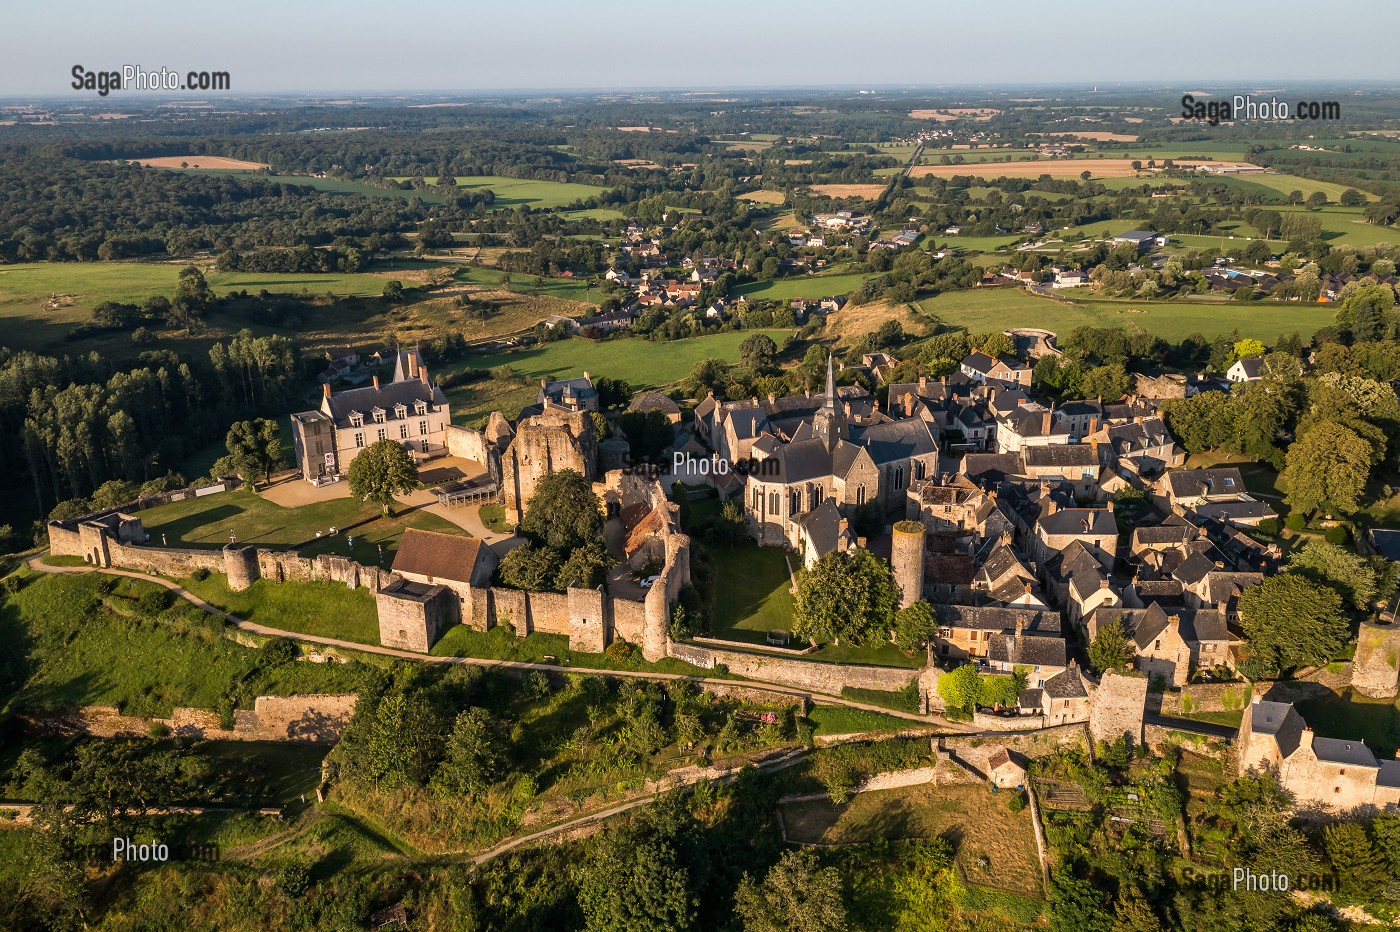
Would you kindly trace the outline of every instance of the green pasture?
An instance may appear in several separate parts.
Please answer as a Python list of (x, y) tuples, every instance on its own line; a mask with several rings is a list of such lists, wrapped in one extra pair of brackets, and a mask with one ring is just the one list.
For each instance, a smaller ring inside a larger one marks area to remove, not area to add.
[[(533, 209), (555, 209), (582, 199), (594, 197), (608, 190), (590, 185), (555, 181), (511, 178), (504, 176), (455, 176), (457, 187), (472, 191), (490, 189), (495, 195), (494, 208), (513, 208), (528, 206)], [(406, 180), (401, 177), (392, 180)]]
[(823, 297), (848, 294), (858, 288), (869, 275), (862, 273), (808, 275), (771, 281), (746, 284), (735, 289), (734, 295), (745, 295), (756, 299), (789, 301), (796, 298), (814, 300)]

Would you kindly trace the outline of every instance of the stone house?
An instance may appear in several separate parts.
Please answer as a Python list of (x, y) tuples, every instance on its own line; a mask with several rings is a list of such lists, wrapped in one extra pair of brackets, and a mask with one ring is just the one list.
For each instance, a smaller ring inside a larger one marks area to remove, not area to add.
[(989, 657), (994, 636), (1014, 635), (1019, 626), (1023, 634), (1051, 637), (1060, 637), (1061, 622), (1059, 613), (1052, 610), (995, 606), (939, 605), (933, 606), (939, 625), (930, 650), (938, 657), (956, 660)]
[(416, 350), (400, 350), (393, 380), (382, 386), (376, 374), (370, 386), (334, 393), (326, 383), (319, 408), (291, 414), (295, 465), (306, 481), (319, 485), (344, 479), (355, 456), (363, 449), (380, 440), (390, 439), (403, 445), (417, 462), (447, 454), (447, 432), (452, 420), (446, 394), (431, 379)]
[(1255, 771), (1273, 771), (1283, 787), (1293, 794), (1298, 805), (1337, 812), (1369, 807), (1385, 810), (1400, 806), (1400, 760), (1379, 760), (1363, 741), (1317, 737), (1291, 703), (1269, 701), (1256, 696), (1244, 714), (1235, 743), (1240, 775)]
[(1034, 558), (1045, 564), (1056, 554), (1069, 546), (1073, 541), (1079, 541), (1091, 549), (1111, 556), (1116, 553), (1118, 532), (1111, 500), (1105, 508), (1060, 508), (1053, 499), (1046, 501), (1044, 510), (1034, 526), (1035, 548)]
[(441, 585), (456, 594), (463, 609), (459, 614), (462, 621), (471, 619), (470, 588), (488, 588), (498, 563), (495, 553), (479, 539), (409, 528), (404, 533), (392, 566), (392, 573), (410, 581), (430, 586)]
[(969, 378), (979, 381), (996, 380), (1026, 386), (1031, 384), (1032, 368), (1018, 360), (1001, 357), (993, 357), (976, 350), (961, 361), (959, 367), (961, 372)]

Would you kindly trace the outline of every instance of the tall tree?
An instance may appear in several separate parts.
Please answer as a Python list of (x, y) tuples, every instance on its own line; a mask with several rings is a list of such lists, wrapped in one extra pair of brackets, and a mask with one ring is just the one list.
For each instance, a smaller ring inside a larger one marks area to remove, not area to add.
[(1245, 673), (1256, 679), (1307, 664), (1326, 664), (1340, 654), (1349, 636), (1349, 626), (1343, 613), (1340, 594), (1328, 586), (1316, 584), (1302, 575), (1286, 573), (1264, 579), (1262, 583), (1245, 589), (1239, 599), (1239, 612), (1251, 655)]
[(601, 539), (604, 518), (600, 501), (586, 478), (576, 470), (564, 469), (546, 474), (536, 486), (518, 530), (526, 537), (559, 551), (569, 551), (585, 543)]
[(377, 441), (359, 452), (351, 462), (348, 472), (348, 481), (351, 494), (361, 502), (372, 502), (381, 506), (384, 515), (389, 515), (396, 495), (405, 494), (416, 490), (418, 482), (418, 471), (408, 451), (397, 441), (387, 439)]
[(810, 848), (786, 851), (760, 883), (745, 874), (735, 894), (735, 912), (742, 922), (744, 932), (843, 932), (847, 927), (847, 915), (842, 893), (844, 880), (835, 868), (822, 866)]
[(862, 547), (847, 552), (831, 551), (820, 558), (811, 568), (800, 571), (798, 575), (793, 630), (795, 636), (815, 643), (850, 640), (866, 643), (877, 643), (888, 638), (899, 600), (899, 595), (889, 565)]
[(1288, 486), (1287, 501), (1294, 510), (1307, 513), (1322, 509), (1348, 514), (1358, 510), (1360, 497), (1370, 476), (1374, 451), (1371, 443), (1352, 429), (1336, 423), (1322, 422), (1315, 426), (1291, 445), (1286, 454), (1283, 477)]
[(235, 422), (230, 428), (226, 437), (226, 447), (229, 451), (228, 462), (239, 475), (246, 480), (253, 480), (260, 474), (266, 482), (270, 479), (271, 472), (284, 464), (280, 434), (277, 422), (269, 419)]

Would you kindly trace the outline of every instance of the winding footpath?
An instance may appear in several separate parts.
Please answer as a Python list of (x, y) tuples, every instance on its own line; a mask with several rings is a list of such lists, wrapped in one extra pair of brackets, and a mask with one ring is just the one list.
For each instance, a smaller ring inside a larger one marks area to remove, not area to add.
[(878, 713), (930, 726), (952, 729), (954, 733), (967, 734), (942, 717), (915, 714), (784, 685), (748, 679), (730, 679), (651, 671), (634, 671), (467, 657), (429, 655), (382, 646), (279, 629), (246, 620), (220, 609), (174, 582), (159, 576), (128, 570), (87, 566), (55, 566), (42, 563), (42, 553), (27, 560), (26, 565), (35, 572), (71, 575), (80, 575), (96, 572), (135, 579), (159, 585), (191, 604), (241, 630), (266, 637), (286, 638), (299, 642), (426, 663), (461, 664), (500, 669), (536, 670), (557, 673), (581, 673), (657, 681), (681, 681), (750, 689), (802, 699), (815, 703), (840, 706)]

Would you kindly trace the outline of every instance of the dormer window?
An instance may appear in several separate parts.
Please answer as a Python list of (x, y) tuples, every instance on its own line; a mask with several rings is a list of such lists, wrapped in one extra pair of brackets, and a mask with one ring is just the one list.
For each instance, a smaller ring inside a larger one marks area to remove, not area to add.
[(406, 417), (407, 413), (407, 407), (402, 404), (397, 404), (394, 409), (395, 417), (398, 419), (402, 419)]
[(363, 413), (356, 411), (350, 413), (349, 418), (351, 425), (357, 428), (363, 426), (364, 422)]
[(427, 415), (427, 404), (423, 401), (418, 401), (415, 405), (415, 414), (419, 416)]
[(375, 423), (384, 423), (386, 419), (386, 410), (377, 407), (372, 410), (373, 418)]

